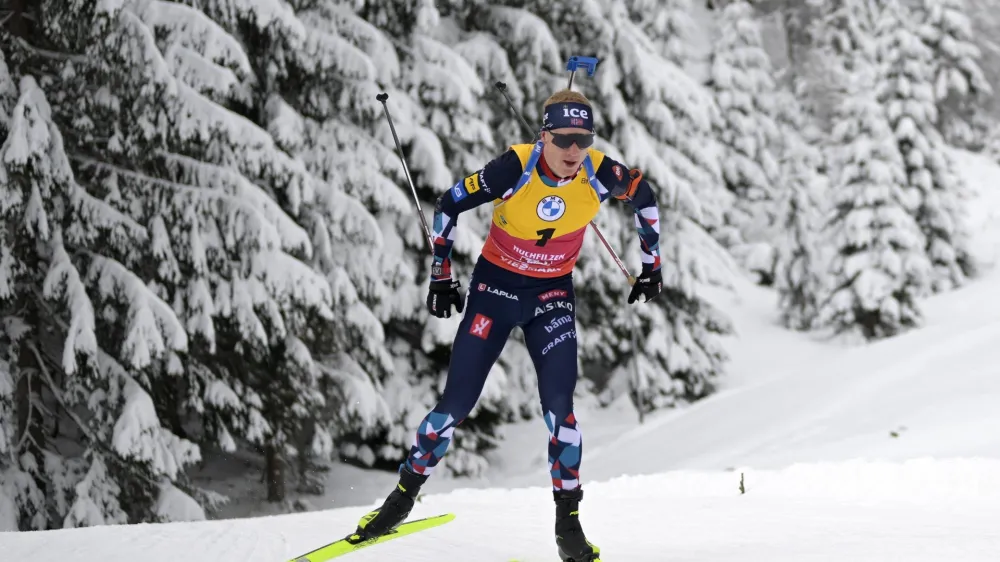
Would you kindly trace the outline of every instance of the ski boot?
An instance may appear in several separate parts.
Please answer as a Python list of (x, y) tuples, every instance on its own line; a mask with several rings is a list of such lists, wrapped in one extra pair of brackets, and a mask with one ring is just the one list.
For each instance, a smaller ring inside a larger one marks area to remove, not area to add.
[(359, 522), (355, 535), (361, 540), (366, 540), (382, 536), (396, 527), (406, 519), (414, 505), (415, 499), (421, 487), (427, 479), (427, 475), (421, 475), (411, 472), (405, 466), (400, 469), (400, 479), (395, 488), (386, 499), (382, 506), (363, 516)]
[(588, 541), (584, 534), (579, 519), (579, 503), (584, 495), (581, 487), (573, 490), (559, 490), (553, 492), (556, 508), (555, 533), (559, 556), (563, 562), (599, 562), (600, 549)]

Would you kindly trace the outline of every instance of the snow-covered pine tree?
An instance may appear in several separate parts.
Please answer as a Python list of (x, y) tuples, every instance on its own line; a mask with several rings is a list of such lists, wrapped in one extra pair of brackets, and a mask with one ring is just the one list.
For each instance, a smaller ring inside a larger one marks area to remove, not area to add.
[[(308, 154), (309, 142), (330, 129), (326, 120), (342, 109), (353, 107), (374, 91), (374, 66), (367, 56), (337, 33), (335, 24), (316, 12), (296, 14), (289, 5), (264, 0), (250, 4), (215, 1), (203, 4), (215, 43), (199, 50), (201, 65), (178, 76), (196, 87), (229, 70), (225, 59), (216, 56), (223, 46), (236, 45), (239, 53), (239, 91), (246, 93), (217, 100), (254, 129), (260, 141), (287, 160), (292, 176), (262, 170), (250, 177), (263, 185), (274, 209), (301, 244), (269, 258), (279, 270), (261, 270), (263, 285), (256, 290), (257, 319), (247, 314), (217, 321), (215, 351), (199, 358), (224, 386), (230, 379), (240, 383), (231, 389), (255, 414), (242, 437), (264, 453), (269, 501), (283, 501), (286, 493), (284, 465), (295, 459), (300, 491), (321, 492), (311, 470), (314, 458), (329, 460), (336, 435), (372, 424), (370, 412), (378, 406), (370, 374), (391, 368), (379, 321), (362, 297), (386, 292), (381, 280), (384, 270), (356, 257), (374, 253), (380, 242), (377, 222), (348, 190), (352, 185), (341, 159), (340, 170), (327, 168)], [(150, 23), (176, 44), (195, 40), (184, 20), (153, 17)], [(241, 169), (240, 162), (228, 154), (221, 154), (217, 164)], [(290, 181), (310, 187), (304, 198), (286, 188)], [(322, 350), (323, 362), (318, 362), (311, 349)], [(318, 275), (300, 260), (307, 260), (324, 275)], [(287, 157), (302, 153), (303, 159)], [(336, 88), (337, 83), (354, 86)]]
[(961, 200), (964, 187), (959, 176), (953, 171), (946, 145), (935, 125), (937, 121), (937, 106), (933, 81), (933, 54), (916, 33), (916, 25), (911, 15), (895, 0), (882, 0), (882, 9), (876, 21), (879, 63), (884, 67), (885, 76), (876, 86), (878, 101), (884, 106), (906, 167), (906, 188), (908, 192), (909, 211), (916, 219), (925, 238), (927, 255), (934, 266), (933, 289), (938, 292), (962, 285), (974, 268), (967, 247), (967, 237)]
[(661, 55), (686, 71), (697, 61), (691, 45), (697, 36), (698, 23), (692, 16), (692, 0), (630, 0), (625, 3), (633, 20), (639, 24), (657, 46)]
[[(385, 443), (384, 434), (393, 424), (395, 398), (389, 387), (404, 362), (396, 360), (389, 328), (411, 320), (418, 312), (423, 295), (416, 281), (418, 264), (407, 248), (425, 249), (409, 196), (396, 184), (406, 182), (398, 157), (380, 134), (384, 119), (376, 96), (378, 84), (392, 84), (398, 79), (400, 67), (391, 38), (356, 14), (348, 4), (324, 3), (304, 8), (297, 14), (305, 26), (308, 47), (299, 57), (296, 87), (270, 103), (269, 123), (280, 143), (302, 158), (310, 172), (330, 185), (311, 217), (315, 251), (314, 266), (325, 273), (334, 291), (334, 317), (317, 343), (328, 401), (323, 411), (332, 424), (316, 427), (332, 437), (330, 444), (337, 456), (367, 466), (398, 457), (404, 446)], [(307, 457), (300, 454), (300, 473), (306, 468)], [(392, 104), (399, 97), (392, 90)]]
[[(0, 445), (10, 462), (0, 466), (0, 477), (7, 505), (1, 505), (5, 527), (23, 530), (176, 519), (177, 511), (162, 508), (165, 492), (185, 511), (185, 517), (205, 518), (200, 506), (174, 486), (184, 468), (199, 459), (198, 447), (162, 426), (149, 392), (151, 379), (165, 374), (189, 343), (183, 325), (172, 309), (142, 277), (141, 258), (149, 246), (152, 230), (120, 209), (107, 196), (108, 183), (98, 189), (81, 170), (120, 148), (115, 132), (97, 129), (104, 109), (125, 107), (137, 74), (123, 73), (104, 49), (122, 32), (121, 21), (85, 4), (54, 3), (34, 7), (31, 26), (24, 26), (3, 45), (14, 63), (9, 69), (18, 89), (4, 88), (4, 142), (0, 152), (0, 190), (3, 194), (3, 349), (7, 366), (0, 394), (0, 414), (19, 420)], [(74, 441), (72, 447), (56, 447), (56, 439)]]
[(779, 297), (779, 307), (783, 324), (790, 329), (806, 330), (811, 328), (818, 312), (828, 258), (824, 241), (820, 236), (825, 208), (829, 196), (826, 190), (826, 179), (822, 174), (825, 164), (820, 146), (821, 134), (802, 109), (798, 91), (781, 90), (778, 99), (780, 129), (782, 142), (780, 166), (783, 189), (777, 205), (777, 262), (775, 284)]
[(939, 117), (937, 124), (949, 144), (972, 148), (982, 147), (985, 121), (982, 117), (982, 104), (987, 97), (992, 95), (993, 89), (980, 66), (981, 49), (975, 44), (973, 28), (964, 0), (922, 0), (914, 15), (917, 25), (916, 33), (932, 52), (932, 78)]
[[(466, 35), (455, 18), (446, 18), (432, 2), (365, 2), (355, 5), (356, 14), (337, 16), (362, 18), (366, 39), (358, 46), (378, 61), (380, 82), (389, 96), (387, 105), (402, 144), (422, 208), (429, 224), (437, 196), (461, 178), (479, 168), (495, 155), (497, 147), (489, 121), (492, 112), (480, 101), (487, 89), (463, 51), (484, 59), (477, 49), (477, 37)], [(405, 276), (389, 272), (403, 288), (385, 296), (382, 317), (385, 335), (396, 364), (380, 380), (387, 411), (375, 430), (350, 436), (350, 442), (343, 444), (342, 455), (363, 464), (396, 468), (407, 452), (419, 421), (439, 398), (450, 361), (450, 349), (460, 317), (445, 321), (430, 317), (424, 310), (430, 262), (420, 223), (412, 208), (412, 197), (381, 106), (355, 121), (380, 143), (381, 153), (371, 152), (379, 160), (373, 170), (391, 177), (397, 185), (385, 184), (404, 205), (376, 209), (388, 247), (405, 265)], [(457, 474), (476, 475), (487, 466), (483, 453), (495, 445), (497, 423), (509, 419), (519, 409), (516, 401), (498, 391), (508, 385), (502, 365), (497, 365), (479, 402), (456, 436), (441, 469)], [(468, 275), (489, 226), (488, 209), (482, 208), (461, 218), (453, 255), (453, 269), (460, 280)], [(455, 8), (446, 2), (441, 9)]]
[(698, 194), (701, 205), (699, 222), (721, 240), (730, 239), (735, 235), (727, 231), (724, 214), (735, 202), (735, 195), (725, 187), (722, 175), (723, 148), (716, 136), (716, 130), (721, 124), (721, 112), (711, 92), (693, 78), (695, 63), (691, 42), (695, 40), (692, 36), (697, 24), (690, 16), (691, 0), (666, 0), (660, 3), (649, 0), (633, 0), (627, 3), (631, 20), (639, 25), (654, 46), (657, 53), (675, 66), (670, 72), (682, 71), (681, 80), (674, 87), (663, 90), (664, 101), (670, 109), (671, 119), (663, 121), (658, 133), (673, 151), (667, 161), (675, 174), (674, 181), (687, 184), (687, 188)]
[[(218, 367), (216, 349), (241, 351), (230, 337), (237, 331), (260, 350), (274, 343), (283, 353), (274, 368), (293, 366), (309, 374), (294, 332), (306, 313), (330, 315), (327, 284), (292, 255), (309, 255), (309, 238), (257, 184), (271, 186), (293, 208), (309, 202), (315, 188), (301, 165), (277, 149), (266, 132), (212, 100), (248, 99), (238, 79), (245, 74), (246, 57), (235, 41), (195, 9), (172, 2), (137, 2), (111, 6), (44, 4), (34, 40), (48, 48), (25, 47), (48, 80), (54, 122), (62, 129), (75, 182), (107, 206), (105, 212), (83, 205), (78, 212), (97, 226), (66, 228), (63, 239), (72, 245), (59, 276), (50, 276), (49, 292), (61, 298), (64, 284), (74, 281), (70, 265), (94, 285), (89, 295), (106, 326), (95, 332), (99, 351), (87, 376), (66, 377), (63, 397), (89, 406), (92, 415), (77, 424), (86, 451), (76, 465), (52, 463), (63, 493), (53, 513), (69, 526), (114, 521), (146, 521), (199, 516), (200, 509), (181, 490), (190, 488), (179, 471), (198, 458), (198, 449), (179, 436), (185, 419), (176, 408), (200, 413), (203, 433), (194, 437), (234, 448), (233, 433), (249, 442), (260, 441), (271, 431), (265, 413), (268, 404), (249, 383)], [(92, 256), (77, 246), (96, 238), (108, 256)], [(145, 240), (113, 231), (115, 217), (145, 236)], [(130, 299), (128, 314), (113, 314), (116, 299)], [(68, 297), (81, 297), (70, 283)]]
[(723, 11), (719, 39), (714, 42), (711, 57), (711, 74), (707, 85), (713, 93), (722, 113), (717, 135), (725, 149), (721, 159), (724, 180), (727, 188), (736, 195), (735, 204), (727, 210), (726, 223), (737, 231), (739, 239), (723, 240), (744, 268), (756, 274), (761, 284), (770, 285), (774, 279), (775, 252), (770, 234), (775, 224), (775, 201), (779, 198), (781, 189), (776, 148), (778, 137), (776, 94), (771, 65), (761, 39), (760, 28), (749, 3), (741, 0), (727, 5)]
[(813, 23), (810, 35), (817, 46), (829, 49), (840, 58), (840, 65), (849, 71), (853, 71), (858, 60), (875, 60), (875, 44), (873, 32), (875, 17), (878, 12), (878, 0), (806, 0), (809, 4), (819, 10)]
[(806, 0), (813, 16), (806, 28), (811, 47), (807, 64), (803, 70), (803, 75), (807, 81), (811, 108), (820, 120), (824, 131), (830, 131), (833, 111), (839, 106), (846, 94), (845, 88), (850, 78), (856, 55), (860, 54), (873, 60), (875, 56), (874, 25), (874, 0)]
[[(45, 515), (47, 499), (44, 491), (48, 488), (43, 470), (47, 444), (44, 412), (35, 406), (42, 381), (34, 375), (35, 359), (28, 349), (20, 353), (9, 333), (17, 337), (28, 329), (34, 337), (41, 326), (31, 326), (19, 320), (14, 311), (33, 305), (34, 295), (23, 296), (17, 285), (26, 275), (18, 271), (24, 267), (18, 258), (18, 221), (24, 213), (12, 213), (6, 210), (19, 200), (24, 201), (24, 191), (31, 185), (16, 185), (4, 160), (0, 160), (0, 192), (3, 202), (3, 228), (0, 235), (0, 305), (4, 318), (0, 340), (0, 532), (43, 529), (49, 525)], [(6, 139), (0, 157), (6, 152), (7, 140), (13, 133), (15, 111), (24, 110), (19, 105), (21, 95), (16, 76), (11, 75), (5, 55), (8, 51), (5, 46), (0, 51), (0, 138)], [(12, 28), (23, 33), (25, 22), (20, 20), (25, 14), (14, 13)], [(23, 357), (24, 364), (20, 365), (18, 359)]]
[(920, 325), (923, 320), (918, 301), (930, 282), (930, 265), (923, 252), (923, 238), (915, 221), (908, 211), (905, 168), (895, 138), (875, 95), (878, 69), (859, 55), (853, 65), (853, 88), (837, 110), (831, 144), (832, 215), (827, 224), (827, 234), (836, 253), (830, 262), (828, 290), (821, 301), (817, 326), (832, 329), (835, 333), (855, 335), (868, 340), (891, 336)]

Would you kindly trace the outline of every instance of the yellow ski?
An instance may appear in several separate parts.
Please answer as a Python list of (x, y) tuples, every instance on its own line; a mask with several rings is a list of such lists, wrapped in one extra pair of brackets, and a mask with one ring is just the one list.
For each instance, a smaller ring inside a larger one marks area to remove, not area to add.
[(402, 523), (394, 529), (381, 536), (365, 540), (355, 533), (344, 538), (292, 559), (288, 562), (323, 562), (361, 549), (420, 531), (442, 525), (453, 520), (456, 515), (448, 513)]

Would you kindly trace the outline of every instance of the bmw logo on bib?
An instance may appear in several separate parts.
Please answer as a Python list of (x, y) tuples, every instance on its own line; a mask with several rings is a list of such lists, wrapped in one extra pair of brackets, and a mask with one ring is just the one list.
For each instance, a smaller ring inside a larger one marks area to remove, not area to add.
[(557, 220), (564, 215), (566, 209), (566, 205), (564, 201), (561, 197), (554, 195), (550, 195), (543, 198), (539, 203), (537, 207), (537, 213), (538, 217), (545, 221), (549, 222)]

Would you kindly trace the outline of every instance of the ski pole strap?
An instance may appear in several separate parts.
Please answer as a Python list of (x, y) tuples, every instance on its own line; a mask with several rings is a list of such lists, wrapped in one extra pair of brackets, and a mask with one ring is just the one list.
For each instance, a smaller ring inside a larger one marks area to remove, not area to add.
[(513, 196), (518, 191), (529, 181), (542, 152), (543, 142), (539, 140), (535, 145), (529, 158), (525, 165), (522, 173), (516, 185), (509, 192), (504, 195), (503, 199), (506, 200)]
[(583, 162), (583, 166), (587, 174), (589, 183), (596, 193), (600, 202), (603, 202), (609, 194), (609, 192), (603, 185), (597, 177), (597, 170), (594, 166), (589, 151)]

